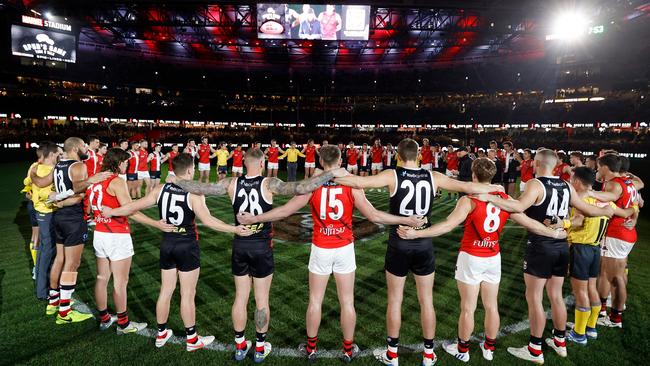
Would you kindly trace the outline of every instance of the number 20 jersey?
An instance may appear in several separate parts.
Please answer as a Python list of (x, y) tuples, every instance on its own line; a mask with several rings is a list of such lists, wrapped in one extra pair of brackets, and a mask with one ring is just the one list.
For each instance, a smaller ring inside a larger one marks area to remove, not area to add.
[[(569, 185), (567, 182), (557, 177), (538, 177), (537, 180), (542, 183), (545, 193), (543, 201), (539, 205), (534, 205), (527, 209), (525, 213), (532, 219), (542, 223), (547, 219), (552, 219), (557, 215), (561, 221), (569, 217), (569, 207), (571, 199), (571, 193)], [(530, 242), (541, 241), (554, 241), (556, 240), (535, 234), (529, 232), (528, 236)], [(564, 239), (556, 241), (566, 241)]]
[[(235, 217), (235, 225), (241, 225), (237, 219), (237, 214), (241, 212), (248, 212), (256, 215), (260, 215), (273, 209), (272, 202), (267, 201), (263, 193), (262, 185), (266, 178), (261, 176), (250, 177), (244, 176), (237, 178), (235, 190), (232, 205)], [(272, 239), (272, 223), (258, 223), (246, 226), (255, 233), (247, 237), (235, 236), (235, 241), (240, 242), (262, 242), (266, 243)]]
[[(421, 227), (415, 229), (417, 230), (425, 229), (430, 226), (430, 219), (433, 200), (436, 190), (432, 175), (429, 171), (422, 169), (398, 168), (394, 170), (396, 187), (389, 200), (389, 213), (398, 216), (407, 216), (416, 215), (426, 217), (426, 223)], [(431, 238), (425, 238), (409, 240), (401, 239), (397, 233), (397, 226), (391, 226), (389, 234), (389, 245), (394, 246), (398, 246), (405, 245), (409, 247), (429, 246), (433, 243)]]

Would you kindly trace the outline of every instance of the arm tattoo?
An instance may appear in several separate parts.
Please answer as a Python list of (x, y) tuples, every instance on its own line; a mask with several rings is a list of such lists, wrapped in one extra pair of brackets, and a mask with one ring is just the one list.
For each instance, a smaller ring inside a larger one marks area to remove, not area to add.
[(226, 178), (216, 183), (201, 183), (197, 181), (189, 180), (178, 180), (175, 184), (179, 186), (183, 189), (193, 194), (201, 195), (214, 196), (226, 195), (228, 192), (228, 188), (233, 178)]
[(260, 330), (264, 328), (268, 323), (268, 317), (267, 310), (264, 308), (260, 309), (256, 309), (254, 316), (254, 319), (257, 330)]
[(297, 182), (285, 182), (277, 178), (270, 179), (268, 188), (272, 193), (280, 195), (301, 195), (313, 192), (325, 183), (329, 181), (333, 178), (333, 174), (330, 172), (323, 172), (322, 174)]

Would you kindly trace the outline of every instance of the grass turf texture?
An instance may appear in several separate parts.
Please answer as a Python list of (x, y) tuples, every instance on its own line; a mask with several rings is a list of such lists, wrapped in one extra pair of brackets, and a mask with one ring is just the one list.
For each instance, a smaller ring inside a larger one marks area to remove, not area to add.
[[(170, 344), (160, 350), (153, 347), (153, 339), (137, 335), (116, 336), (115, 331), (99, 332), (95, 320), (72, 325), (55, 325), (54, 318), (44, 315), (46, 303), (35, 300), (31, 275), (31, 260), (27, 249), (30, 233), (28, 217), (19, 191), (28, 163), (3, 164), (4, 179), (0, 187), (3, 203), (0, 209), (0, 235), (3, 239), (3, 254), (0, 258), (0, 334), (1, 364), (55, 365), (60, 364), (135, 364), (142, 365), (185, 364), (235, 364), (230, 353), (207, 350), (189, 354), (181, 345)], [(650, 223), (645, 216), (639, 222), (639, 240), (630, 258), (629, 293), (624, 330), (599, 328), (599, 339), (584, 347), (569, 344), (569, 358), (561, 359), (551, 351), (545, 352), (547, 365), (565, 365), (648, 364), (650, 283), (648, 235), (650, 231)], [(271, 293), (271, 323), (268, 339), (275, 348), (294, 348), (305, 339), (304, 319), (308, 296), (307, 286), (309, 245), (302, 243), (275, 243), (276, 270)], [(230, 271), (231, 236), (200, 228), (202, 265), (196, 300), (198, 329), (201, 335), (214, 334), (218, 342), (230, 344), (233, 340), (230, 312), (235, 288)], [(366, 240), (357, 240), (356, 308), (358, 317), (355, 342), (363, 349), (384, 346), (386, 293), (383, 266), (387, 234), (382, 233)], [(129, 314), (132, 320), (148, 322), (151, 329), (155, 328), (155, 305), (159, 288), (158, 253), (160, 234), (154, 229), (133, 223), (135, 253), (129, 284)], [(453, 275), (461, 230), (457, 229), (452, 233), (435, 240), (437, 273), (434, 291), (434, 302), (437, 314), (436, 340), (456, 338), (459, 297)], [(503, 272), (499, 302), (502, 326), (519, 322), (527, 317), (521, 268), (526, 235), (520, 227), (510, 224), (505, 228), (502, 238)], [(323, 306), (323, 317), (319, 337), (319, 348), (331, 350), (342, 347), (335, 285), (331, 279)], [(401, 337), (401, 344), (419, 344), (421, 340), (418, 306), (413, 279), (409, 278), (405, 291)], [(492, 363), (483, 360), (476, 342), (471, 345), (471, 364), (511, 365), (524, 363), (507, 354), (506, 347), (526, 345), (528, 334), (526, 330), (498, 339), (496, 355)], [(83, 255), (75, 297), (93, 307), (95, 261), (90, 238)], [(212, 214), (228, 222), (233, 222), (232, 208), (227, 197), (207, 199)], [(172, 302), (168, 325), (178, 335), (183, 335), (183, 326), (179, 313), (178, 291)], [(439, 221), (452, 210), (453, 202), (436, 200), (433, 221)], [(378, 209), (387, 210), (387, 192), (367, 192), (369, 199)], [(306, 364), (304, 360), (272, 355), (264, 363), (271, 365)], [(399, 357), (402, 365), (419, 365), (420, 353), (404, 353)], [(460, 364), (438, 347), (439, 364)], [(476, 315), (476, 334), (483, 331), (483, 314), (480, 305)], [(248, 339), (254, 339), (251, 304), (249, 321), (246, 331)], [(353, 361), (358, 365), (378, 364), (370, 356)], [(318, 365), (341, 364), (337, 359), (318, 359)], [(156, 208), (147, 210), (148, 215), (157, 216)], [(287, 199), (277, 197), (274, 204), (282, 204)], [(569, 321), (573, 321), (573, 309), (569, 308)], [(565, 281), (565, 296), (571, 292)], [(552, 327), (549, 319), (546, 337)], [(251, 359), (242, 364), (253, 364)]]

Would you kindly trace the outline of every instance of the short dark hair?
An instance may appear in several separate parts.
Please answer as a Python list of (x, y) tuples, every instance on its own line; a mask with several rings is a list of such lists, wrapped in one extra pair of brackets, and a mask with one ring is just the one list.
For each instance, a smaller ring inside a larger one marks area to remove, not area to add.
[(89, 136), (88, 137), (88, 143), (90, 143), (95, 140), (99, 140), (99, 138), (97, 136), (91, 135)]
[(101, 171), (112, 172), (118, 174), (120, 174), (119, 166), (122, 162), (126, 161), (130, 158), (130, 154), (120, 148), (110, 148), (107, 152), (103, 160), (102, 165)]
[(597, 156), (594, 154), (587, 156), (586, 159), (589, 160), (596, 162), (597, 160)]
[(129, 141), (125, 139), (121, 139), (120, 141), (119, 139), (118, 145), (120, 145), (126, 142), (127, 144), (128, 142)]
[(186, 153), (182, 153), (174, 158), (173, 163), (173, 170), (175, 174), (180, 175), (189, 168), (193, 166), (194, 162), (193, 158), (190, 154)]
[(487, 158), (482, 157), (475, 159), (472, 163), (471, 168), (472, 172), (481, 183), (489, 183), (496, 174), (497, 170), (496, 166), (494, 162)]
[(416, 161), (418, 156), (419, 144), (414, 140), (409, 138), (405, 138), (399, 142), (398, 147), (398, 154), (402, 161)]
[(504, 143), (503, 141), (503, 146), (505, 147), (507, 145), (511, 147), (513, 147), (513, 143), (509, 141), (505, 141)]
[(341, 152), (338, 146), (332, 145), (325, 145), (320, 148), (320, 157), (322, 160), (324, 165), (330, 167), (336, 163), (341, 157)]
[(135, 145), (140, 143), (140, 142), (136, 140), (132, 140), (134, 141), (131, 141), (129, 145), (132, 147)]
[(109, 146), (105, 143), (101, 143), (100, 141), (99, 148), (100, 149), (104, 147), (106, 147)]
[(582, 166), (584, 167), (576, 167), (574, 170), (573, 174), (573, 178), (578, 180), (583, 184), (588, 187), (591, 187), (595, 181), (595, 175), (593, 170), (587, 167)]
[(619, 155), (619, 159), (621, 163), (621, 166), (618, 172), (621, 173), (626, 173), (629, 171), (630, 165), (630, 161), (628, 157), (621, 155)]
[(54, 142), (48, 141), (44, 141), (46, 142), (42, 142), (39, 146), (39, 149), (41, 149), (41, 153), (43, 158), (47, 158), (50, 154), (54, 154), (58, 153), (58, 144), (57, 146)]
[(620, 171), (621, 165), (621, 161), (619, 157), (619, 156), (612, 154), (605, 154), (597, 160), (598, 165), (601, 166), (606, 166), (611, 172), (616, 173)]

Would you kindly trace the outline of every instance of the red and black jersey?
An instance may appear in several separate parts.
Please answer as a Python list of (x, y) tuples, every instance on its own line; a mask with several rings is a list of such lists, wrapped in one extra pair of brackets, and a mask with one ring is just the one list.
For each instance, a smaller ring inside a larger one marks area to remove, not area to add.
[[(621, 186), (622, 192), (620, 196), (615, 203), (619, 208), (626, 209), (632, 207), (636, 201), (637, 191), (631, 179), (624, 177), (616, 177), (611, 180), (606, 182), (605, 185), (613, 184), (617, 184)], [(629, 243), (635, 243), (637, 240), (637, 233), (635, 228), (629, 229), (624, 226), (626, 218), (617, 216), (613, 216), (610, 221), (607, 229), (606, 236), (622, 240)]]
[[(499, 236), (509, 217), (510, 213), (497, 207), (491, 203), (480, 201), (474, 198), (471, 198), (475, 206), (471, 213), (467, 217), (465, 223), (463, 236), (461, 242), (460, 250), (474, 256), (485, 257), (493, 256), (499, 253)], [(504, 199), (508, 198), (507, 194), (500, 192), (491, 193), (497, 195)]]
[(118, 216), (107, 218), (102, 215), (102, 207), (117, 208), (121, 206), (117, 197), (107, 192), (108, 187), (114, 179), (121, 179), (115, 174), (101, 182), (94, 184), (87, 189), (87, 193), (89, 196), (89, 201), (93, 213), (95, 224), (95, 230), (99, 232), (112, 233), (130, 233), (130, 228), (128, 218)]
[(339, 185), (333, 182), (327, 182), (311, 194), (310, 205), (314, 224), (313, 229), (312, 241), (315, 246), (329, 249), (343, 247), (354, 242), (354, 235), (352, 229), (352, 225), (354, 206), (354, 199), (351, 187)]

